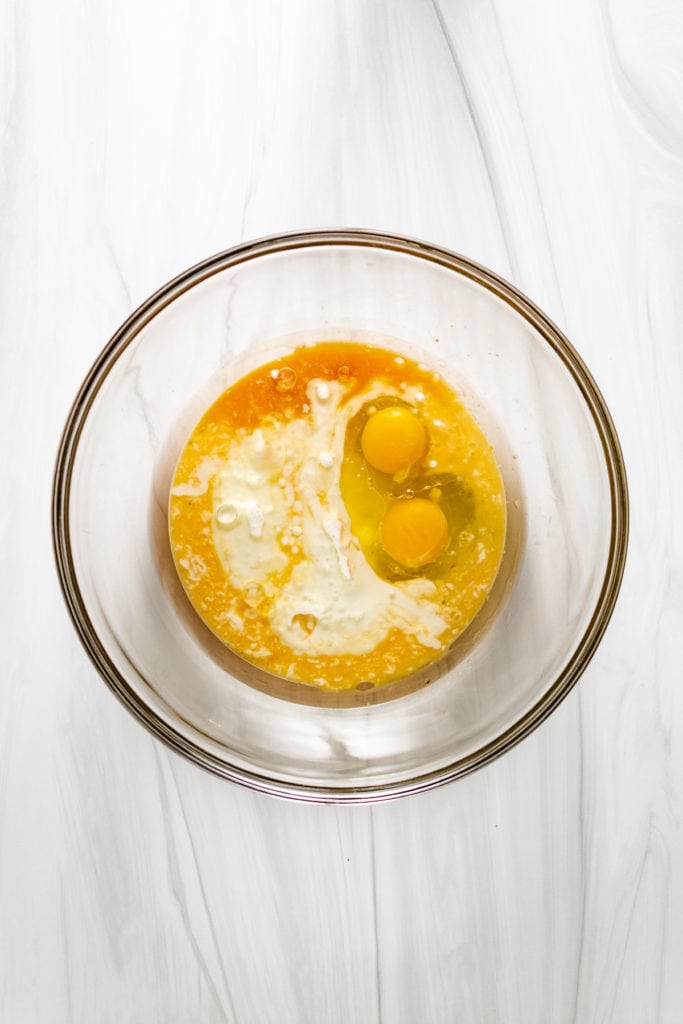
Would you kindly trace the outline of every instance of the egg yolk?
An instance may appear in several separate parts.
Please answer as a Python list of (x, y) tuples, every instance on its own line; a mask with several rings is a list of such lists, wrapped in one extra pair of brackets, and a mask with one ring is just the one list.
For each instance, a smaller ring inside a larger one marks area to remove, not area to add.
[(415, 414), (409, 409), (402, 406), (393, 406), (376, 411), (368, 419), (361, 436), (361, 447), (366, 460), (374, 468), (384, 473), (393, 474), (410, 469), (424, 454), (427, 444), (426, 434), (423, 425)]
[(382, 546), (389, 556), (407, 568), (416, 569), (426, 565), (439, 557), (445, 548), (448, 537), (448, 525), (446, 517), (440, 507), (431, 500), (417, 498), (395, 502), (389, 506), (381, 525), (381, 538)]

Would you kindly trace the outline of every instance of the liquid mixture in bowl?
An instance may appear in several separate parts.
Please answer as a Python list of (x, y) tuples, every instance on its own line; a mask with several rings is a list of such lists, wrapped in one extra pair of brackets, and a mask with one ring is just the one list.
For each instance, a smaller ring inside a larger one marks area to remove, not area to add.
[(196, 426), (181, 453), (172, 482), (169, 511), (170, 540), (176, 568), (189, 600), (209, 628), (240, 656), (279, 677), (333, 691), (381, 685), (406, 676), (443, 655), (479, 612), (493, 586), (503, 554), (507, 524), (504, 485), (491, 445), (454, 390), (435, 371), (384, 348), (343, 342), (327, 342), (304, 346), (242, 377), (214, 402)]

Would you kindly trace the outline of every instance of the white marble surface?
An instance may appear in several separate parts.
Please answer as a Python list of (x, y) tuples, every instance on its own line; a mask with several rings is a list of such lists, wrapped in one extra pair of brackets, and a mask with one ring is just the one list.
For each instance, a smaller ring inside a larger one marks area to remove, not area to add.
[[(679, 0), (438, 0), (285, 0), (279, 2), (8, 0), (0, 6), (0, 367), (3, 500), (0, 515), (2, 682), (0, 689), (0, 1021), (15, 1024), (158, 1022), (460, 1024), (675, 1024), (683, 1015), (683, 651), (681, 352), (683, 243), (683, 7)], [(287, 804), (235, 788), (189, 765), (154, 742), (111, 696), (83, 654), (63, 606), (53, 568), (49, 527), (50, 478), (59, 432), (82, 375), (119, 322), (158, 285), (198, 259), (240, 241), (285, 229), (343, 225), (382, 228), (443, 243), (490, 266), (520, 286), (565, 329), (591, 367), (614, 415), (627, 459), (632, 499), (631, 547), (621, 598), (604, 642), (578, 687), (546, 724), (505, 758), (473, 776), (430, 794), (376, 807), (342, 808)]]

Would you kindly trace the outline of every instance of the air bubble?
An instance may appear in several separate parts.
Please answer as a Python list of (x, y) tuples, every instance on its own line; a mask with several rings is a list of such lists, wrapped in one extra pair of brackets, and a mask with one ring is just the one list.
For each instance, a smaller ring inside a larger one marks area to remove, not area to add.
[(249, 608), (254, 609), (258, 607), (262, 602), (264, 598), (263, 590), (255, 585), (251, 585), (246, 589), (244, 599), (245, 603)]
[(299, 613), (294, 615), (291, 621), (292, 626), (298, 625), (306, 635), (310, 636), (317, 625), (318, 621), (316, 616), (312, 614)]
[(296, 386), (297, 376), (294, 370), (289, 367), (285, 366), (278, 371), (275, 380), (275, 386), (277, 391), (281, 393), (285, 393), (290, 391)]
[(216, 511), (215, 516), (216, 521), (219, 526), (225, 529), (229, 529), (237, 523), (239, 516), (237, 508), (232, 503), (225, 503), (220, 505)]

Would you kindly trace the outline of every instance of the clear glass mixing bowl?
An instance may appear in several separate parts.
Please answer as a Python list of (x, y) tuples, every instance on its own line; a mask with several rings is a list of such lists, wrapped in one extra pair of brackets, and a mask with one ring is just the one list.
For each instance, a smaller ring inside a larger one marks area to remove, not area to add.
[[(53, 496), (53, 531), (58, 570), (69, 610), (85, 648), (109, 687), (150, 731), (173, 749), (213, 772), (257, 790), (304, 800), (363, 802), (420, 791), (466, 774), (503, 753), (540, 723), (576, 683), (601, 639), (617, 597), (626, 555), (628, 506), (624, 466), (614, 428), (600, 392), (574, 349), (549, 319), (511, 285), (469, 260), (425, 243), (372, 232), (339, 230), (280, 236), (238, 246), (183, 273), (144, 303), (115, 334), (91, 369), (69, 414), (58, 455)], [(359, 690), (340, 699), (270, 678), (250, 667), (221, 645), (202, 624), (183, 595), (170, 558), (166, 518), (170, 477), (180, 448), (203, 409), (237, 377), (303, 340), (343, 339), (381, 343), (429, 363), (457, 386), (497, 450), (507, 486), (509, 533), (504, 566), (484, 611), (439, 666), (384, 691)]]

